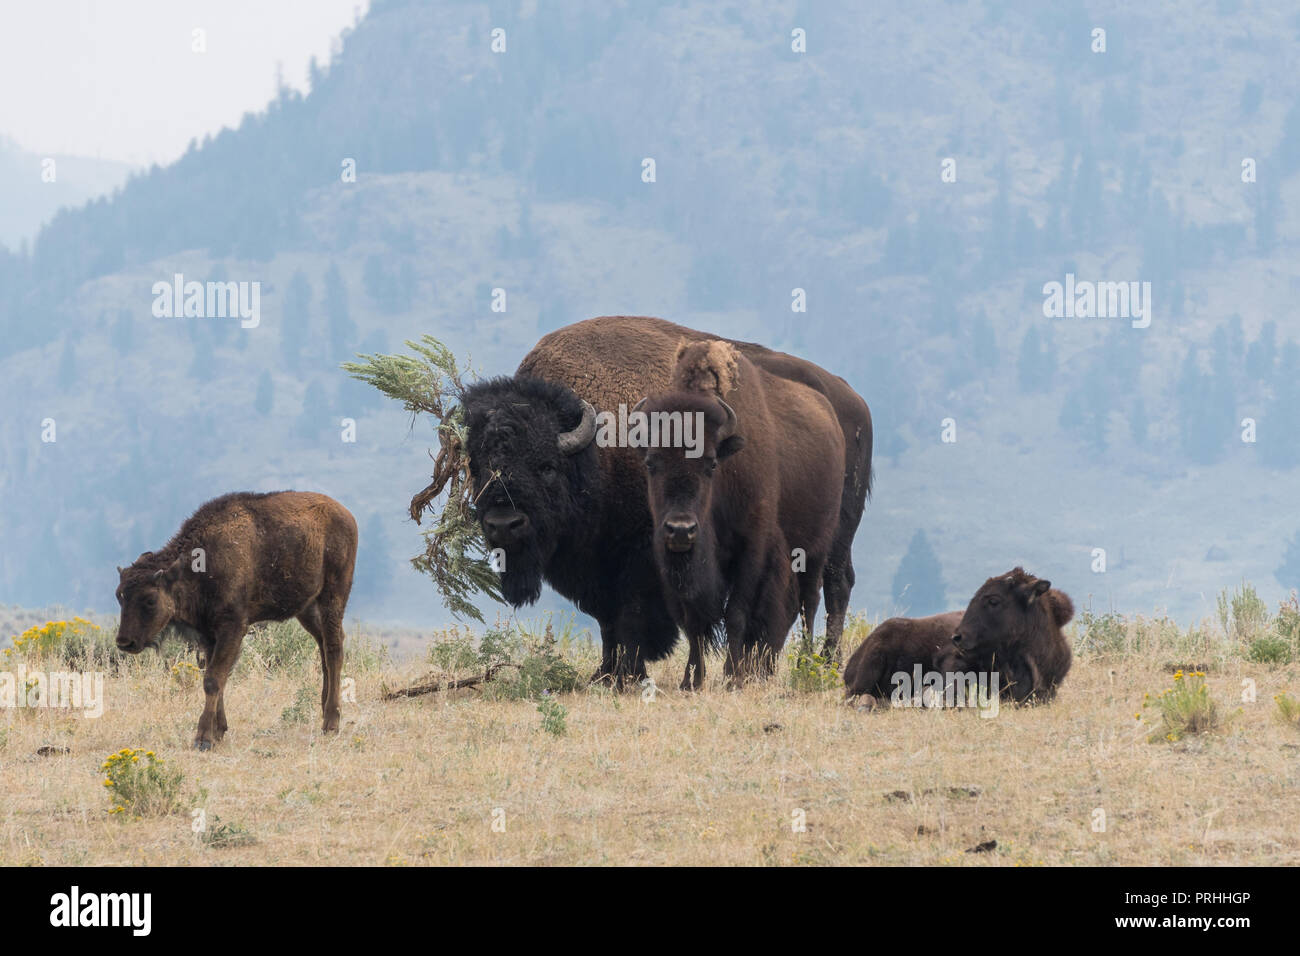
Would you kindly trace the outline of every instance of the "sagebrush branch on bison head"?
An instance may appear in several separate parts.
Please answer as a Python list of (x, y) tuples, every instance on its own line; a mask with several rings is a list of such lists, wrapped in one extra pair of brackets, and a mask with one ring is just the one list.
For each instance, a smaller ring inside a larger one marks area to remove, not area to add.
[(433, 510), (437, 499), (446, 491), (444, 506), (432, 526), (423, 531), (425, 551), (411, 559), (413, 567), (432, 578), (447, 608), (456, 616), (484, 620), (481, 610), (470, 599), (480, 593), (501, 602), (499, 577), (487, 561), (487, 550), (480, 527), (474, 517), (466, 447), (466, 427), (462, 401), (466, 387), (463, 374), (449, 349), (433, 337), (425, 334), (420, 342), (405, 342), (416, 355), (359, 355), (360, 362), (343, 363), (342, 368), (355, 378), (372, 385), (387, 396), (402, 403), (414, 421), (421, 413), (433, 417), (439, 444), (429, 484), (413, 496), (408, 507), (412, 520), (420, 524), (424, 515)]

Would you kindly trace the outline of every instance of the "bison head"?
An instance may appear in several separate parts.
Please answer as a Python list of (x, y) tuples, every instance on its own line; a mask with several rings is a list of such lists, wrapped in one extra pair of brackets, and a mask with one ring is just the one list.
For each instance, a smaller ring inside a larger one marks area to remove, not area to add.
[(967, 658), (1021, 645), (1034, 633), (1041, 629), (1051, 612), (1044, 597), (1050, 590), (1052, 582), (1034, 577), (1018, 567), (1010, 572), (987, 580), (972, 598), (952, 638), (954, 646)]
[(716, 535), (710, 518), (714, 510), (714, 477), (719, 462), (741, 450), (745, 440), (737, 431), (737, 417), (732, 408), (719, 398), (690, 392), (676, 392), (641, 400), (632, 411), (646, 414), (651, 434), (656, 433), (654, 422), (671, 420), (660, 416), (678, 416), (703, 423), (702, 434), (694, 436), (694, 447), (641, 447), (648, 478), (648, 499), (652, 517), (655, 556), (671, 587), (685, 598), (721, 594), (720, 573), (715, 557)]
[(176, 609), (172, 588), (179, 579), (184, 558), (160, 568), (141, 565), (152, 555), (147, 551), (129, 568), (118, 568), (120, 579), (116, 594), (121, 610), (119, 627), (116, 642), (119, 649), (132, 653), (138, 653), (149, 647), (157, 645), (160, 634), (171, 621)]
[(540, 597), (543, 573), (561, 540), (583, 524), (599, 474), (595, 446), (595, 409), (569, 389), (536, 378), (518, 377), (489, 380), (467, 388), (462, 400), (466, 415), (468, 461), (475, 497), (475, 510), (489, 548), (503, 552), (502, 595), (514, 606), (535, 602)]

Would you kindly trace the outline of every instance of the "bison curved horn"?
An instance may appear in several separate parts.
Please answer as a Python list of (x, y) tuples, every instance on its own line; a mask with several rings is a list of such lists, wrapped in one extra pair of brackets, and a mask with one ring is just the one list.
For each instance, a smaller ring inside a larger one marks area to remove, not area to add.
[(635, 404), (628, 414), (633, 412), (637, 412), (641, 410), (648, 400), (648, 396), (645, 396)]
[(735, 431), (737, 424), (737, 416), (733, 409), (724, 401), (720, 398), (716, 399), (726, 414), (726, 420), (720, 429), (717, 438), (719, 443), (732, 435)]
[(582, 417), (580, 422), (574, 429), (560, 434), (557, 439), (557, 447), (561, 453), (567, 455), (572, 454), (586, 447), (591, 441), (595, 434), (596, 428), (596, 413), (591, 404), (582, 400)]

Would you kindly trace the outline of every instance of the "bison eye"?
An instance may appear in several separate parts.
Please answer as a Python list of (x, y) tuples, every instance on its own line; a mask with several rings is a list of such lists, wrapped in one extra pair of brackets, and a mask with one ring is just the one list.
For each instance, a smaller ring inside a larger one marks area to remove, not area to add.
[(718, 462), (716, 458), (709, 458), (706, 462), (706, 467), (709, 473), (713, 472), (717, 469)]
[(549, 463), (545, 463), (540, 466), (539, 471), (540, 476), (544, 479), (549, 480), (553, 479), (557, 473), (555, 467)]
[(991, 607), (996, 607), (1000, 605), (1001, 601), (1000, 597), (996, 595), (991, 595), (986, 598), (987, 605)]

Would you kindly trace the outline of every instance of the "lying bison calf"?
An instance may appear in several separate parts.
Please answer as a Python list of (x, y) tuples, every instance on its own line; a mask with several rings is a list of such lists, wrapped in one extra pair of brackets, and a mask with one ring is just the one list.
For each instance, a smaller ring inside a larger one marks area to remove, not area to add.
[(346, 604), (350, 592), (357, 547), (357, 525), (349, 511), (333, 499), (320, 494), (287, 491), (267, 494), (233, 493), (211, 500), (196, 511), (161, 551), (145, 553), (121, 573), (116, 595), (122, 610), (117, 647), (134, 654), (156, 644), (161, 631), (172, 622), (197, 632), (204, 669), (205, 705), (198, 724), (194, 746), (205, 751), (225, 734), (224, 688), (250, 624), (296, 617), (319, 644), (323, 670), (322, 706), (325, 732), (337, 732)]
[(919, 619), (893, 618), (875, 628), (851, 658), (845, 670), (846, 696), (862, 695), (879, 703), (897, 696), (899, 686), (912, 686), (914, 673), (942, 674), (945, 687), (955, 675), (989, 675), (989, 686), (996, 673), (999, 696), (1018, 702), (1052, 700), (1072, 661), (1070, 646), (1061, 629), (1073, 616), (1073, 604), (1064, 593), (1051, 588), (1050, 582), (1033, 577), (1018, 567), (1006, 574), (988, 579), (972, 599), (965, 612), (952, 612)]
[[(874, 703), (913, 698), (910, 690), (917, 666), (925, 674), (937, 673), (947, 675), (959, 669), (960, 656), (953, 644), (952, 637), (962, 618), (962, 612), (950, 612), (923, 618), (890, 618), (874, 628), (849, 659), (844, 672), (847, 696), (862, 695)], [(899, 690), (905, 685), (910, 689), (905, 692)]]

